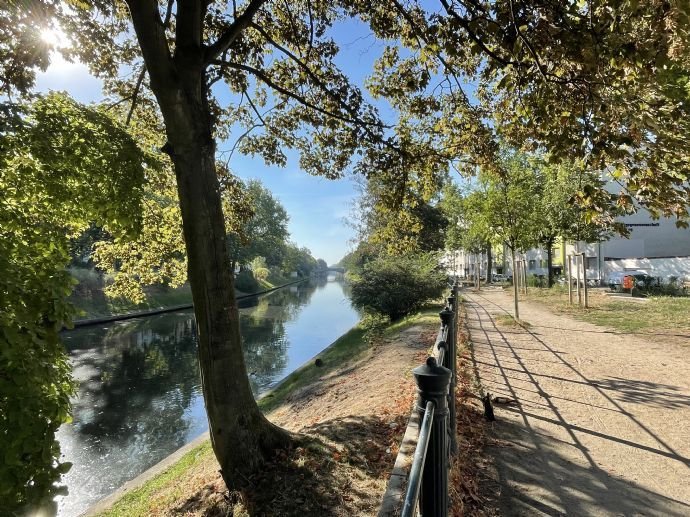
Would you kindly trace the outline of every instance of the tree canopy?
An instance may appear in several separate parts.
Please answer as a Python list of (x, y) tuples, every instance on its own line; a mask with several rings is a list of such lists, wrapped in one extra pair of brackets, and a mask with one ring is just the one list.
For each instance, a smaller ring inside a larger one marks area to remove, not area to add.
[(70, 263), (70, 237), (77, 236), (95, 220), (117, 239), (135, 235), (141, 227), (140, 205), (144, 172), (157, 168), (158, 160), (139, 147), (132, 137), (104, 111), (80, 105), (61, 95), (52, 94), (25, 106), (16, 106), (18, 117), (9, 124), (6, 118), (0, 136), (0, 239), (4, 243), (0, 252), (0, 359), (0, 436), (4, 457), (0, 470), (0, 507), (8, 510), (49, 498), (56, 489), (55, 482), (71, 465), (59, 462), (59, 445), (53, 436), (58, 427), (69, 418), (69, 398), (74, 392), (66, 356), (58, 334), (72, 320), (72, 309), (66, 299), (72, 288), (71, 278), (65, 267)]

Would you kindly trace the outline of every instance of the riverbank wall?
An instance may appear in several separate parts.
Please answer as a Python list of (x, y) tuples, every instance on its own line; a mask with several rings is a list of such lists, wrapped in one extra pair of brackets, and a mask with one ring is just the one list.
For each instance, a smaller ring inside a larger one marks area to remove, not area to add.
[[(117, 315), (79, 320), (74, 322), (74, 328), (86, 327), (106, 323), (156, 315), (166, 313), (193, 308), (193, 304), (185, 304), (133, 312)], [(267, 294), (286, 287), (303, 282), (310, 278), (301, 278), (301, 279), (268, 289), (254, 293), (236, 296), (236, 300), (246, 299)]]

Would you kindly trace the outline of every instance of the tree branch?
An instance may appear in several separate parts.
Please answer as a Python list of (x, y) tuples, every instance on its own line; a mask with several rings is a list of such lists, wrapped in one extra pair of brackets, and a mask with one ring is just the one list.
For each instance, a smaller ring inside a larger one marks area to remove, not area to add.
[(142, 69), (137, 80), (134, 91), (131, 97), (132, 102), (127, 116), (126, 118), (125, 125), (129, 126), (134, 112), (141, 86), (145, 77), (146, 69), (145, 65), (142, 65)]
[(352, 121), (361, 125), (368, 125), (383, 128), (387, 127), (380, 122), (372, 123), (368, 123), (361, 121), (357, 121), (357, 115), (354, 109), (338, 95), (331, 91), (328, 87), (316, 74), (312, 69), (297, 56), (288, 49), (271, 38), (271, 36), (262, 28), (253, 22), (251, 26), (256, 30), (272, 45), (283, 53), (302, 69), (315, 84), (329, 97), (333, 100), (345, 111), (352, 117)]
[(228, 67), (247, 72), (251, 74), (277, 92), (297, 101), (305, 106), (310, 108), (326, 116), (340, 120), (347, 123), (356, 123), (358, 122), (342, 115), (330, 112), (312, 103), (305, 98), (275, 83), (265, 72), (247, 65), (231, 62), (220, 62), (215, 64), (228, 66)]
[(388, 128), (378, 123), (374, 124), (328, 111), (309, 101), (304, 97), (277, 84), (264, 72), (250, 66), (238, 63), (230, 62), (214, 62), (220, 66), (225, 66), (250, 73), (269, 87), (279, 93), (298, 102), (304, 106), (324, 115), (362, 128), (368, 137), (370, 143), (381, 144), (397, 154), (405, 156), (404, 150), (400, 148), (383, 136), (372, 133), (371, 126), (382, 128)]
[(126, 0), (137, 38), (142, 51), (145, 67), (148, 71), (152, 85), (160, 87), (161, 91), (173, 83), (171, 56), (156, 0)]
[(479, 37), (470, 27), (468, 21), (457, 13), (449, 4), (447, 0), (439, 0), (448, 14), (457, 20), (470, 37), (488, 56), (504, 66), (522, 66), (521, 62), (508, 59), (502, 57), (487, 47), (485, 43)]
[(180, 51), (185, 51), (189, 49), (194, 49), (198, 52), (201, 47), (203, 30), (203, 21), (205, 10), (205, 2), (202, 0), (177, 0), (177, 12), (175, 28), (175, 54), (179, 55)]
[(162, 20), (162, 25), (166, 30), (169, 26), (172, 15), (172, 9), (173, 5), (175, 2), (175, 0), (168, 0), (165, 17), (163, 21)]
[(207, 66), (223, 54), (251, 23), (254, 16), (267, 0), (251, 0), (249, 4), (241, 15), (235, 19), (232, 23), (218, 39), (215, 43), (207, 47), (204, 57), (204, 62)]
[(225, 163), (226, 168), (229, 168), (229, 163), (237, 148), (243, 139), (247, 137), (254, 130), (260, 127), (265, 127), (264, 123), (260, 123), (258, 124), (254, 124), (250, 127), (241, 135), (237, 139), (231, 149), (227, 151), (228, 157)]

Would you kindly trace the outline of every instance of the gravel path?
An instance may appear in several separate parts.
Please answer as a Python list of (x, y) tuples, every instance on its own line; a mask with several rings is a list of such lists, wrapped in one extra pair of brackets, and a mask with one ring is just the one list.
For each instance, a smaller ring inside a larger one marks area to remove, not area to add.
[(685, 347), (613, 332), (605, 328), (554, 314), (535, 304), (521, 303), (520, 312), (523, 320), (531, 324), (528, 329), (496, 323), (495, 316), (510, 313), (513, 299), (499, 290), (483, 290), (478, 293), (465, 292), (467, 321), (473, 345), (473, 360), (483, 389), (493, 395), (516, 400), (512, 403), (494, 405), (497, 420), (489, 432), (490, 445), (485, 449), (492, 460), (486, 490), (504, 515), (639, 515), (690, 516), (690, 343)]

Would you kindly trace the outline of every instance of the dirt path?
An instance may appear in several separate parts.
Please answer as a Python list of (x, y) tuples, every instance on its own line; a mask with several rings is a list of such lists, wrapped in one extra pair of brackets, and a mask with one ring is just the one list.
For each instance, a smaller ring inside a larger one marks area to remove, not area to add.
[(485, 488), (504, 515), (643, 515), (690, 516), (690, 348), (613, 333), (604, 328), (550, 313), (547, 309), (528, 303), (521, 304), (521, 318), (532, 325), (527, 329), (497, 324), (494, 317), (512, 310), (512, 299), (501, 291), (486, 290), (479, 293), (462, 292), (466, 302), (468, 326), (473, 344), (473, 361), (484, 390), (518, 402), (494, 406), (497, 419), (489, 433), (492, 443), (486, 451), (493, 460), (491, 476), (495, 484)]

